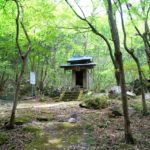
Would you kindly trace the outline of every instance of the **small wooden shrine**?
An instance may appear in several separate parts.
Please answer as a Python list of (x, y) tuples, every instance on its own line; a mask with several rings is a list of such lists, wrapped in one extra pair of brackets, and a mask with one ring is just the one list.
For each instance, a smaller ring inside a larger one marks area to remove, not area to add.
[(63, 70), (72, 70), (72, 87), (79, 86), (80, 88), (84, 88), (86, 89), (90, 88), (90, 78), (91, 78), (89, 69), (93, 69), (95, 65), (97, 64), (92, 61), (92, 57), (88, 56), (73, 56), (72, 58), (68, 59), (67, 63), (69, 64), (61, 65), (60, 67), (65, 69)]

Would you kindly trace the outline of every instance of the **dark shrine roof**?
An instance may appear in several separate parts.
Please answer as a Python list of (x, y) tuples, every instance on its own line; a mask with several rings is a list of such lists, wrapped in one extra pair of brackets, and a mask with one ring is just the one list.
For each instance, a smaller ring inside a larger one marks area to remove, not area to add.
[(92, 57), (88, 56), (74, 56), (70, 58), (70, 60), (69, 58), (67, 62), (71, 62), (70, 63), (72, 62), (79, 61), (85, 61), (83, 60), (88, 61), (92, 61)]
[(64, 68), (65, 68), (69, 67), (67, 68), (72, 67), (76, 67), (74, 66), (81, 67), (86, 66), (87, 67), (91, 67), (96, 66), (96, 63), (91, 62), (93, 63), (80, 64), (70, 64), (62, 65), (59, 67)]
[(90, 69), (94, 67), (95, 65), (96, 67), (96, 62), (95, 64), (92, 60), (92, 57), (88, 56), (75, 56), (71, 57), (69, 60), (68, 58), (68, 62), (67, 60), (68, 64), (61, 65), (60, 67), (66, 69), (78, 69), (76, 68), (80, 69), (78, 68), (83, 69)]

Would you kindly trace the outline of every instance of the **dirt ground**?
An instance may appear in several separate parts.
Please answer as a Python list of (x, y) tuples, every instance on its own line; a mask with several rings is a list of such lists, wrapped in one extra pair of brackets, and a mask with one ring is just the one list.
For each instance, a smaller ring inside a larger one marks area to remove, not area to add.
[[(16, 128), (12, 130), (7, 130), (1, 129), (0, 132), (5, 133), (7, 137), (5, 141), (0, 147), (1, 150), (150, 150), (150, 115), (146, 116), (142, 116), (141, 112), (138, 109), (130, 112), (131, 125), (132, 131), (135, 141), (134, 145), (125, 144), (124, 139), (124, 123), (123, 116), (112, 117), (110, 109), (116, 105), (121, 108), (120, 101), (114, 103), (114, 101), (110, 104), (108, 108), (103, 109), (99, 110), (95, 110), (87, 109), (79, 107), (80, 102), (76, 101), (68, 102), (62, 102), (42, 103), (33, 101), (28, 102), (24, 103), (19, 103), (17, 111)], [(10, 116), (10, 112), (11, 104), (9, 107), (5, 107), (1, 108), (0, 113), (0, 126), (2, 127), (4, 123), (8, 121), (8, 117)], [(70, 122), (69, 119), (73, 117), (75, 118), (75, 122)]]

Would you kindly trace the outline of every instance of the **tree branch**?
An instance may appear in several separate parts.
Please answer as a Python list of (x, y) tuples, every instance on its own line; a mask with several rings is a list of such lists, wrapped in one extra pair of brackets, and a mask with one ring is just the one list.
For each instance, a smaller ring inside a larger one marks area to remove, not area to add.
[(19, 42), (19, 24), (20, 10), (19, 5), (17, 0), (14, 0), (15, 4), (16, 2), (17, 10), (16, 23), (16, 43), (19, 53), (20, 57), (22, 57), (22, 55), (21, 48)]
[[(117, 68), (114, 57), (112, 51), (111, 45), (110, 44), (106, 37), (97, 30), (86, 18), (87, 17), (84, 18), (79, 15), (78, 14), (74, 9), (70, 3), (69, 4), (68, 0), (65, 0), (67, 4), (68, 4), (71, 9), (75, 14), (78, 18), (84, 21), (88, 24), (92, 31), (94, 33), (100, 37), (104, 40), (108, 48), (110, 55), (112, 61), (115, 67), (116, 68)], [(83, 13), (83, 11), (80, 6), (79, 6), (82, 11)]]
[(143, 35), (142, 34), (138, 28), (135, 24), (133, 18), (131, 14), (130, 9), (126, 1), (125, 1), (127, 9), (128, 9), (129, 15), (129, 16), (134, 27), (137, 32), (141, 37), (143, 40)]

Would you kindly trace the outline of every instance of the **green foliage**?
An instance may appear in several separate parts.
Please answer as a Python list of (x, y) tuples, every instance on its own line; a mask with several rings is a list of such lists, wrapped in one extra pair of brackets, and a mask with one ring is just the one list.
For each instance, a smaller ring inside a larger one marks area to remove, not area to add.
[(85, 106), (86, 108), (95, 109), (102, 109), (107, 107), (108, 105), (108, 98), (106, 96), (102, 96), (100, 97), (91, 97), (84, 100)]
[(129, 105), (134, 108), (134, 109), (138, 111), (142, 111), (142, 104), (139, 102), (135, 102), (137, 103), (133, 103)]
[(0, 145), (4, 144), (8, 138), (7, 134), (4, 132), (0, 132)]
[[(29, 80), (29, 71), (35, 71), (36, 75), (36, 86), (39, 87), (42, 80), (43, 83), (43, 87), (48, 87), (52, 86), (57, 87), (67, 86), (71, 84), (71, 74), (67, 70), (65, 76), (63, 70), (58, 67), (65, 63), (67, 59), (74, 55), (88, 55), (92, 56), (97, 65), (92, 73), (93, 79), (93, 88), (97, 93), (102, 89), (106, 89), (115, 84), (114, 69), (109, 54), (108, 48), (105, 42), (99, 37), (92, 33), (85, 22), (77, 18), (64, 1), (37, 0), (21, 1), (24, 11), (24, 23), (32, 43), (32, 50), (29, 56), (23, 81)], [(15, 81), (17, 75), (21, 65), (19, 62), (18, 55), (16, 48), (15, 38), (16, 30), (15, 22), (16, 12), (16, 7), (13, 1), (0, 0), (0, 40), (0, 75), (4, 73), (5, 75), (5, 80), (10, 81)], [(113, 48), (107, 13), (106, 11), (107, 1), (94, 1), (89, 6), (95, 11), (88, 15), (87, 18), (97, 29), (101, 33), (107, 38)], [(125, 19), (127, 35), (127, 42), (128, 46), (133, 48), (136, 55), (140, 58), (140, 63), (144, 74), (147, 78), (149, 75), (149, 70), (146, 59), (144, 49), (144, 44), (142, 40), (139, 36), (134, 36), (137, 34), (128, 16), (125, 7), (122, 12), (126, 15)], [(149, 1), (144, 0), (141, 2), (139, 1), (130, 8), (134, 21), (142, 33), (144, 33), (143, 19), (145, 18), (148, 7)], [(133, 60), (126, 54), (122, 44), (121, 45), (125, 66), (125, 70), (127, 82), (129, 82), (137, 78), (137, 68)], [(22, 50), (25, 51), (27, 42), (22, 30), (20, 30), (19, 40)], [(120, 27), (119, 29), (120, 41), (124, 40)], [(118, 8), (113, 2), (113, 9), (114, 15)], [(123, 5), (126, 0), (120, 0)], [(142, 8), (146, 8), (142, 14)]]

